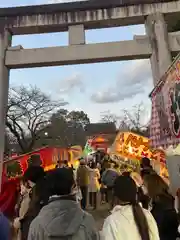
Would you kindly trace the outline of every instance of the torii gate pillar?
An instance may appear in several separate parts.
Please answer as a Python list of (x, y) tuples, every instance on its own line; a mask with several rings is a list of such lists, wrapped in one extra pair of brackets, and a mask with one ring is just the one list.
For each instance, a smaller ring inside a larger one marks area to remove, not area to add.
[(155, 14), (147, 16), (145, 24), (146, 28), (147, 35), (152, 49), (152, 54), (150, 58), (151, 65), (153, 78), (154, 85), (158, 84), (157, 83), (166, 71), (171, 64), (172, 62), (172, 58), (170, 49), (169, 45), (168, 34), (167, 25), (164, 19), (164, 18), (163, 14), (159, 13), (155, 13)]
[(11, 44), (11, 36), (10, 32), (6, 29), (3, 28), (5, 27), (0, 26), (0, 192), (1, 190), (1, 185), (3, 166), (4, 155), (5, 137), (5, 127), (6, 115), (8, 99), (9, 77), (9, 70), (5, 65), (5, 56), (6, 50)]

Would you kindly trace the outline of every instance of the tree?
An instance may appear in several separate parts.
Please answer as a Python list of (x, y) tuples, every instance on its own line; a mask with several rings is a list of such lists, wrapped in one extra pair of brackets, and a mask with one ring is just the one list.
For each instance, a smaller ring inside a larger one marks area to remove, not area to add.
[(149, 137), (149, 123), (145, 122), (144, 116), (146, 115), (145, 106), (144, 108), (143, 104), (139, 104), (134, 106), (131, 111), (124, 110), (124, 118), (127, 124), (128, 127), (129, 125), (129, 129), (133, 132), (144, 136)]
[(84, 128), (86, 125), (90, 123), (90, 120), (87, 114), (82, 111), (72, 111), (70, 112), (69, 112), (67, 116), (67, 120), (72, 123), (74, 123), (80, 125)]
[(90, 120), (87, 114), (82, 111), (72, 111), (68, 113), (67, 118), (68, 125), (68, 129), (69, 135), (68, 133), (70, 144), (73, 145), (75, 144), (83, 146), (85, 144), (86, 138), (85, 132), (84, 129), (85, 126), (90, 123)]
[(116, 125), (117, 129), (123, 130), (126, 131), (124, 130), (129, 130), (130, 127), (129, 126), (127, 123), (125, 115), (121, 116), (119, 116), (110, 112), (111, 111), (107, 111), (103, 113), (102, 112), (101, 118), (101, 122), (108, 123), (114, 123)]
[(49, 122), (49, 119), (53, 112), (63, 105), (66, 105), (67, 103), (63, 101), (55, 101), (51, 99), (51, 98), (36, 87), (29, 87), (27, 88), (22, 86), (17, 88), (11, 88), (9, 92), (9, 101), (7, 111), (7, 116), (6, 125), (8, 130), (8, 134), (12, 135), (16, 140), (23, 154), (32, 150), (36, 141), (41, 134), (41, 133), (47, 126)]
[[(54, 113), (50, 119), (50, 121), (46, 129), (43, 130), (42, 135), (38, 142), (39, 145), (36, 147), (40, 147), (41, 144), (48, 145), (55, 146), (57, 145), (61, 147), (66, 147), (74, 145), (79, 145), (84, 146), (84, 145), (86, 141), (86, 135), (84, 129), (84, 125), (85, 125), (90, 122), (89, 118), (88, 118), (87, 114), (82, 111), (73, 111), (69, 112), (65, 109), (61, 109)], [(47, 136), (44, 135), (45, 131), (47, 134)]]
[(119, 123), (120, 117), (114, 114), (109, 111), (105, 111), (107, 112), (103, 112), (101, 115), (101, 122), (107, 123), (112, 122), (116, 124), (117, 126)]
[(138, 105), (136, 105), (132, 108), (133, 109), (129, 111), (125, 109), (124, 109), (121, 115), (117, 115), (113, 114), (109, 111), (106, 112), (102, 114), (101, 122), (114, 122), (119, 130), (124, 131), (131, 131), (138, 134), (149, 137), (149, 123), (144, 123), (145, 109), (142, 103)]

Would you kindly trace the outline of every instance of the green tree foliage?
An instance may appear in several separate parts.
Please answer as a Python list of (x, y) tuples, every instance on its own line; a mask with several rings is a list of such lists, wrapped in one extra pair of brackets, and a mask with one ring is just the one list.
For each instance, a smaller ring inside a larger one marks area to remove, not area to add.
[(84, 145), (86, 141), (86, 137), (84, 129), (84, 126), (90, 122), (89, 118), (88, 118), (87, 114), (82, 111), (75, 111), (69, 112), (65, 109), (61, 109), (54, 113), (50, 119), (48, 126), (44, 130), (41, 137), (38, 142), (39, 146), (42, 144), (42, 139), (43, 141), (43, 145), (48, 145), (66, 147), (74, 145), (79, 145), (84, 146)]

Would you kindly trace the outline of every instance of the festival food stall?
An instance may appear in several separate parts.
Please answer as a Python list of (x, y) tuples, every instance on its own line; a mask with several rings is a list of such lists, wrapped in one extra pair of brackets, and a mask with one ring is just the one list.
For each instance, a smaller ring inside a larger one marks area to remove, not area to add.
[(19, 185), (19, 177), (22, 176), (25, 171), (31, 164), (36, 165), (41, 165), (44, 169), (46, 171), (52, 170), (56, 165), (58, 161), (68, 160), (70, 166), (71, 164), (76, 167), (78, 158), (82, 155), (82, 148), (79, 146), (74, 146), (69, 148), (65, 148), (45, 147), (27, 154), (16, 157), (4, 162), (3, 171), (2, 186), (2, 190), (0, 196), (0, 208), (7, 216), (11, 216), (13, 213), (17, 198), (18, 189)]
[(100, 150), (101, 151), (102, 151), (106, 153), (108, 148), (109, 148), (109, 140), (107, 139), (101, 135), (97, 136), (95, 136), (88, 139), (85, 145), (83, 152), (83, 156), (88, 156), (93, 154)]
[(22, 175), (28, 167), (28, 166), (32, 164), (32, 163), (36, 165), (41, 165), (44, 169), (46, 171), (52, 170), (56, 165), (58, 161), (60, 162), (64, 160), (68, 160), (69, 164), (72, 165), (76, 164), (76, 162), (79, 157), (82, 153), (82, 148), (79, 146), (73, 146), (69, 148), (51, 147), (45, 147), (26, 154), (22, 155), (19, 156), (4, 162), (4, 170), (8, 177), (9, 178), (16, 177)]
[(150, 143), (150, 139), (147, 138), (133, 133), (131, 132), (120, 132), (116, 137), (114, 142), (110, 150), (110, 154), (112, 158), (116, 159), (123, 163), (125, 163), (133, 168), (138, 168), (140, 164), (140, 160), (144, 157), (148, 157), (152, 161), (152, 165), (161, 176), (162, 172), (163, 174), (167, 173), (166, 169), (165, 154), (164, 150), (160, 149), (152, 149)]
[(98, 136), (97, 136), (92, 139), (91, 138), (91, 143), (92, 149), (93, 147), (96, 151), (99, 150), (103, 150), (104, 152), (108, 152), (107, 151), (109, 144), (108, 138), (107, 140), (105, 137), (104, 137), (100, 135)]

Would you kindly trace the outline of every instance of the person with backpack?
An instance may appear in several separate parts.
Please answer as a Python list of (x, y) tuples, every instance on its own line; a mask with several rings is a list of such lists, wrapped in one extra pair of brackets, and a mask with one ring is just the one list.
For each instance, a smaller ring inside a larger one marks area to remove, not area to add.
[(88, 213), (81, 209), (79, 205), (76, 200), (76, 196), (74, 192), (74, 188), (76, 187), (75, 180), (73, 174), (71, 170), (67, 168), (59, 168), (52, 171), (47, 176), (47, 185), (49, 196), (49, 201), (47, 205), (43, 207), (37, 217), (32, 221), (29, 232), (28, 240), (50, 240), (54, 239), (59, 240), (99, 240), (99, 234), (96, 228), (96, 224), (92, 216)]
[(103, 173), (102, 176), (101, 181), (103, 185), (107, 187), (107, 195), (108, 201), (111, 206), (112, 208), (113, 206), (113, 196), (112, 192), (114, 184), (114, 183), (116, 179), (119, 175), (119, 171), (118, 173), (117, 169), (113, 168), (111, 163), (108, 163), (107, 168)]

